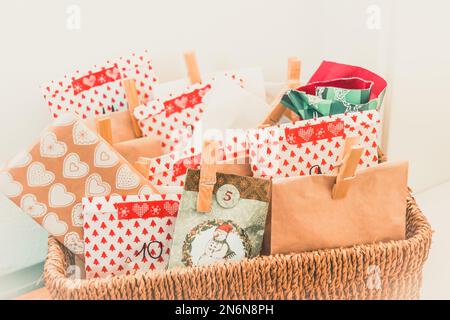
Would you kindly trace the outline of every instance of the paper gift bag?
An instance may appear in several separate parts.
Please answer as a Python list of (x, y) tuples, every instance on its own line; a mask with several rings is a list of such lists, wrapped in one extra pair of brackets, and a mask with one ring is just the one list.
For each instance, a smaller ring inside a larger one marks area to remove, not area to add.
[(258, 127), (260, 123), (260, 119), (264, 117), (270, 110), (270, 106), (261, 98), (255, 95), (229, 79), (224, 79), (215, 81), (215, 86), (209, 91), (207, 96), (203, 99), (204, 105), (204, 112), (201, 119), (202, 131), (211, 130), (219, 130), (225, 133), (228, 129), (245, 129)]
[(200, 84), (186, 85), (180, 85), (184, 81), (166, 84), (162, 84), (154, 87), (154, 100), (138, 107), (133, 111), (144, 136), (152, 136), (160, 138), (162, 142), (163, 151), (167, 153), (177, 150), (181, 150), (187, 146), (180, 146), (182, 142), (192, 137), (194, 133), (200, 126), (201, 120), (205, 111), (204, 98), (212, 88), (221, 89), (217, 86), (224, 81), (231, 81), (259, 97), (264, 95), (264, 86), (260, 69), (258, 73), (252, 69), (246, 69), (233, 72), (227, 72), (216, 74), (214, 77), (208, 78)]
[(152, 61), (147, 51), (140, 53), (134, 53), (130, 55), (111, 60), (101, 65), (94, 65), (93, 68), (86, 70), (77, 70), (71, 74), (66, 75), (62, 79), (52, 81), (42, 87), (43, 94), (52, 114), (55, 118), (68, 111), (76, 113), (83, 118), (87, 118), (103, 114), (108, 114), (117, 111), (122, 111), (127, 109), (127, 102), (124, 89), (122, 85), (122, 81), (127, 78), (135, 79), (137, 89), (140, 95), (141, 100), (146, 100), (150, 99), (153, 86), (157, 81), (153, 70)]
[(85, 254), (85, 266), (87, 278), (107, 277), (140, 271), (157, 270), (163, 270), (167, 267), (180, 198), (182, 194), (164, 194), (160, 195), (140, 196), (133, 195), (105, 197), (83, 198), (83, 203)]
[[(380, 109), (386, 90), (387, 84), (386, 80), (373, 72), (361, 67), (327, 61), (323, 61), (319, 67), (309, 80), (308, 85), (315, 84), (313, 83), (338, 79), (353, 78), (359, 78), (373, 83), (370, 94), (369, 101), (376, 99), (378, 104), (377, 110)], [(300, 86), (300, 91), (303, 91)]]
[(287, 177), (305, 175), (310, 173), (311, 168), (319, 168), (322, 173), (331, 173), (339, 163), (339, 157), (342, 153), (345, 137), (350, 136), (358, 136), (360, 143), (365, 149), (360, 161), (360, 168), (375, 166), (378, 162), (378, 134), (380, 130), (380, 118), (377, 110), (335, 115), (315, 119), (298, 121), (281, 125), (257, 129), (249, 131), (249, 153), (252, 170), (255, 177)]
[(352, 93), (356, 96), (361, 96), (361, 92), (341, 89), (324, 87), (322, 93), (337, 97), (334, 99), (324, 99), (320, 97), (312, 95), (308, 95), (303, 92), (295, 90), (289, 90), (282, 98), (281, 103), (296, 113), (303, 120), (345, 113), (362, 111), (375, 110), (377, 109), (377, 101), (373, 100), (369, 102), (356, 104), (354, 103), (348, 102), (346, 96)]
[(287, 179), (283, 178), (276, 178), (272, 180), (272, 191), (271, 214), (268, 220), (264, 245), (265, 253), (272, 254), (282, 253), (287, 254), (322, 249), (329, 249), (362, 244), (369, 244), (382, 241), (401, 240), (405, 238), (406, 221), (405, 220), (407, 189), (407, 176), (408, 166), (407, 162), (389, 162), (357, 171), (352, 181), (345, 197), (341, 199), (332, 199), (332, 189), (336, 182), (336, 176), (326, 175), (319, 175), (295, 177)]
[(162, 155), (163, 153), (161, 146), (160, 140), (152, 137), (144, 137), (121, 142), (113, 145), (114, 149), (124, 157), (130, 164), (134, 164), (139, 158), (144, 157), (157, 157)]
[(216, 182), (212, 190), (211, 209), (210, 213), (201, 213), (197, 211), (197, 202), (199, 194), (200, 170), (188, 170), (186, 181), (178, 215), (169, 263), (169, 269), (176, 267), (207, 265), (215, 263), (222, 263), (254, 257), (260, 253), (269, 201), (269, 193), (270, 181), (266, 180), (219, 173), (216, 174)]
[[(201, 161), (201, 148), (187, 148), (179, 152), (174, 152), (154, 158), (140, 158), (138, 162), (142, 163), (145, 166), (149, 182), (156, 186), (184, 186), (186, 175), (188, 169), (198, 169)], [(246, 155), (244, 147), (240, 144), (239, 153), (237, 147), (227, 144), (228, 148), (224, 146), (223, 140), (220, 144), (220, 153), (217, 165), (220, 172), (245, 176), (252, 176), (249, 159)], [(234, 141), (238, 142), (237, 137)]]
[(135, 117), (127, 111), (119, 111), (111, 114), (107, 117), (103, 116), (91, 118), (86, 120), (86, 123), (88, 127), (95, 131), (106, 140), (129, 162), (134, 165), (138, 158), (143, 157), (156, 157), (162, 155), (163, 153), (160, 140), (152, 136), (146, 137), (137, 137), (133, 126), (131, 117)]
[(92, 131), (87, 128), (83, 121), (68, 114), (59, 118), (43, 132), (39, 140), (26, 151), (10, 161), (6, 170), (0, 173), (1, 190), (8, 197), (74, 253), (83, 255), (81, 199), (86, 196), (107, 196), (111, 194), (140, 194), (157, 193), (151, 184), (128, 164), (125, 159), (115, 151), (103, 140)]
[(349, 112), (373, 110), (378, 108), (378, 101), (375, 99), (370, 100), (370, 96), (373, 82), (364, 80), (357, 78), (344, 78), (325, 81), (320, 81), (312, 83), (294, 90), (289, 90), (282, 98), (281, 103), (285, 106), (292, 110), (303, 119), (308, 119)]

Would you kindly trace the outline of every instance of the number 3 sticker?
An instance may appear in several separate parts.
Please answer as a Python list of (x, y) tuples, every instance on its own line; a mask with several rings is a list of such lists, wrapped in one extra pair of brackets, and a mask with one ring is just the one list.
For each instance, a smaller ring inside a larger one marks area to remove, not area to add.
[(233, 207), (239, 202), (240, 198), (240, 194), (238, 189), (233, 185), (229, 184), (225, 184), (218, 189), (216, 195), (216, 199), (220, 206), (224, 208), (231, 208)]

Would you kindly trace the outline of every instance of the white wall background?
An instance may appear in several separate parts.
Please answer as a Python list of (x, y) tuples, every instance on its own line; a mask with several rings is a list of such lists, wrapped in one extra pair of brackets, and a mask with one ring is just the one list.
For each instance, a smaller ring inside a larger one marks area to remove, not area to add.
[[(303, 62), (303, 81), (307, 80), (323, 58), (363, 66), (386, 76), (390, 83), (390, 94), (386, 102), (387, 129), (384, 138), (384, 148), (392, 158), (408, 158), (411, 162), (411, 185), (419, 191), (450, 179), (450, 147), (447, 122), (450, 115), (450, 100), (444, 97), (449, 88), (450, 50), (445, 38), (450, 26), (447, 16), (450, 6), (449, 1), (431, 1), (423, 2), (378, 0), (320, 0), (310, 1), (288, 0), (267, 1), (259, 0), (239, 0), (139, 1), (75, 0), (5, 1), (0, 2), (0, 139), (0, 161), (6, 160), (28, 145), (49, 122), (49, 114), (39, 89), (39, 85), (77, 67), (87, 67), (130, 51), (148, 48), (153, 54), (156, 69), (162, 82), (186, 76), (181, 53), (186, 50), (195, 49), (202, 70), (206, 72), (238, 67), (261, 66), (267, 81), (284, 81), (286, 74), (286, 59), (291, 56), (299, 56)], [(46, 248), (46, 233), (2, 196), (0, 202), (0, 276), (43, 260)], [(79, 31), (67, 29), (67, 8), (76, 4), (81, 10), (81, 23)], [(377, 12), (381, 20), (377, 23)]]

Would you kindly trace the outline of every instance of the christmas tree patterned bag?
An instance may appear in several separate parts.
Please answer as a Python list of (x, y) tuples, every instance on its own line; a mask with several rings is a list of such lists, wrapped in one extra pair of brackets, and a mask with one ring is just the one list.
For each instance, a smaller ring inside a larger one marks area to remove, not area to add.
[(371, 167), (378, 164), (378, 134), (380, 130), (380, 119), (379, 112), (375, 110), (367, 111), (335, 115), (300, 121), (269, 127), (250, 130), (248, 135), (250, 163), (254, 177), (274, 177), (278, 178), (307, 175), (314, 170), (326, 174), (332, 173), (335, 168), (341, 163), (339, 158), (343, 150), (346, 136), (357, 136), (364, 152), (359, 163), (359, 168)]
[(228, 174), (216, 173), (216, 182), (212, 191), (211, 208), (209, 213), (201, 213), (197, 211), (197, 200), (199, 196), (200, 170), (193, 170), (189, 169), (187, 175), (177, 220), (169, 264), (169, 269), (177, 267), (201, 266), (232, 261), (238, 261), (242, 259), (254, 257), (260, 254), (266, 218), (270, 199), (269, 190), (271, 182), (267, 180)]
[(126, 274), (139, 271), (156, 270), (162, 270), (166, 269), (169, 258), (172, 239), (181, 194), (172, 193), (167, 194), (144, 196), (119, 196), (84, 198), (83, 203), (85, 253), (85, 266), (87, 278), (95, 278)]
[(145, 101), (152, 98), (153, 87), (157, 81), (153, 68), (151, 59), (148, 52), (145, 51), (141, 53), (133, 53), (129, 55), (110, 60), (103, 64), (99, 65), (94, 65), (93, 68), (86, 70), (77, 70), (71, 74), (65, 75), (61, 80), (54, 80), (42, 86), (42, 92), (53, 117), (56, 118), (69, 111), (75, 113), (84, 119), (93, 117), (104, 114), (109, 114), (118, 111), (123, 111), (128, 109), (127, 101), (122, 81), (128, 78), (136, 80), (136, 87), (141, 101)]

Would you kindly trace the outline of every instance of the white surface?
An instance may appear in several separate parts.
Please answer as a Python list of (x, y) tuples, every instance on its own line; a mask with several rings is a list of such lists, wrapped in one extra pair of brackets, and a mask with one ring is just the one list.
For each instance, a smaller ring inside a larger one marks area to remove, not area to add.
[(389, 130), (386, 137), (389, 141), (386, 150), (391, 158), (410, 160), (410, 184), (414, 190), (419, 191), (436, 185), (450, 179), (450, 133), (448, 123), (450, 116), (450, 100), (445, 97), (450, 87), (450, 46), (448, 41), (443, 40), (441, 36), (444, 30), (450, 30), (450, 21), (447, 16), (450, 9), (450, 1), (395, 1), (394, 13), (392, 21), (392, 34), (389, 40), (388, 51), (388, 75), (390, 82), (390, 109)]
[(424, 269), (424, 273), (422, 295), (422, 299), (450, 299), (450, 215), (450, 181), (420, 193), (416, 197), (419, 206), (428, 219), (434, 232), (430, 254)]

